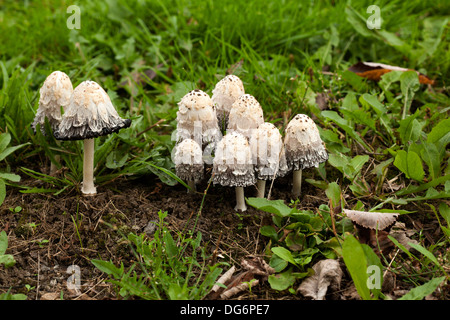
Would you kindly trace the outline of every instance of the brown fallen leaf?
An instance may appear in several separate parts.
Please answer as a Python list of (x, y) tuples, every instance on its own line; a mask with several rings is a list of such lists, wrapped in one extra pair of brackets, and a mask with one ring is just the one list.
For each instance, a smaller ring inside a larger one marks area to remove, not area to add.
[(304, 297), (313, 299), (314, 300), (324, 300), (327, 293), (328, 289), (335, 291), (339, 290), (340, 284), (343, 274), (343, 272), (339, 265), (339, 261), (334, 259), (324, 259), (316, 263), (312, 268), (314, 271), (314, 275), (311, 276), (302, 281), (302, 282), (296, 291), (301, 293)]
[[(242, 259), (241, 265), (244, 270), (233, 276), (236, 268), (233, 266), (219, 278), (211, 290), (205, 298), (209, 300), (222, 299), (229, 299), (236, 294), (246, 290), (250, 287), (252, 287), (264, 281), (266, 281), (269, 275), (274, 273), (276, 271), (266, 263), (261, 257), (250, 256)], [(226, 285), (226, 288), (222, 287)]]
[(349, 67), (348, 70), (355, 73), (360, 76), (366, 78), (370, 80), (379, 81), (382, 75), (392, 71), (409, 71), (411, 70), (416, 71), (419, 77), (419, 82), (422, 84), (428, 84), (433, 85), (435, 84), (435, 80), (429, 78), (425, 75), (415, 70), (394, 66), (379, 63), (369, 62), (359, 62)]

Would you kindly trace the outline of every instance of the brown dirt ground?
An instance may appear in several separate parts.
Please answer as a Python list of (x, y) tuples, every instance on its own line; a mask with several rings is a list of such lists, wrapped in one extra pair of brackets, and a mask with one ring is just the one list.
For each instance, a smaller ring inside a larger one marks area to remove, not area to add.
[[(203, 198), (202, 194), (188, 194), (182, 185), (168, 186), (152, 176), (136, 180), (118, 179), (108, 185), (98, 186), (98, 195), (88, 197), (82, 196), (74, 190), (57, 196), (46, 194), (24, 194), (9, 186), (6, 200), (0, 208), (0, 230), (7, 231), (9, 243), (7, 253), (12, 254), (17, 262), (13, 267), (7, 268), (0, 266), (0, 292), (23, 293), (30, 299), (59, 299), (61, 291), (65, 300), (102, 300), (117, 299), (118, 295), (112, 285), (104, 281), (108, 277), (93, 266), (90, 259), (112, 260), (117, 266), (122, 262), (128, 267), (135, 259), (126, 241), (113, 229), (101, 222), (108, 221), (125, 232), (142, 233), (150, 221), (158, 221), (158, 210), (167, 211), (169, 226), (174, 230), (182, 230), (186, 227), (192, 227)], [(203, 209), (195, 230), (202, 233), (203, 241), (211, 253), (216, 250), (216, 259), (228, 262), (239, 270), (241, 260), (248, 256), (262, 256), (268, 241), (259, 232), (260, 227), (271, 222), (269, 214), (250, 208), (243, 214), (237, 215), (234, 210), (234, 189), (212, 186), (208, 190)], [(236, 295), (232, 299), (302, 299), (301, 295), (275, 291), (266, 281), (253, 288), (251, 292), (246, 291)], [(302, 205), (304, 209), (313, 209), (326, 202), (326, 197), (323, 191), (304, 182)], [(79, 265), (81, 272), (81, 293), (67, 289), (66, 282), (69, 276), (66, 272), (69, 265)], [(271, 199), (289, 200), (289, 177), (275, 181)], [(334, 298), (343, 300), (356, 299), (354, 288), (347, 273), (341, 284), (341, 289)], [(35, 185), (36, 181), (23, 175), (21, 184)], [(256, 190), (246, 187), (246, 196), (253, 196)], [(23, 208), (19, 213), (13, 213), (10, 209), (19, 206)], [(396, 289), (407, 289), (409, 285), (396, 284)], [(197, 187), (202, 192), (207, 186), (205, 182)], [(73, 221), (81, 221), (77, 230)], [(34, 223), (34, 228), (26, 227)]]

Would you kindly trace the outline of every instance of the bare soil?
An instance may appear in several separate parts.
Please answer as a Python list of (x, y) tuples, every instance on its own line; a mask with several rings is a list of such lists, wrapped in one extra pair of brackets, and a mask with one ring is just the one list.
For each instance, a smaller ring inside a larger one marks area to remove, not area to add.
[[(74, 190), (56, 196), (49, 194), (23, 194), (16, 188), (9, 187), (6, 199), (0, 209), (0, 230), (5, 230), (8, 235), (9, 245), (7, 253), (12, 254), (17, 262), (14, 266), (7, 268), (0, 266), (0, 292), (22, 293), (32, 300), (59, 299), (62, 293), (64, 300), (107, 300), (119, 298), (113, 285), (105, 281), (108, 277), (91, 264), (91, 259), (100, 259), (130, 266), (136, 259), (127, 243), (117, 230), (125, 234), (129, 232), (141, 234), (152, 221), (158, 221), (159, 210), (168, 212), (167, 220), (171, 229), (179, 231), (194, 227), (194, 220), (200, 209), (203, 197), (202, 193), (208, 186), (206, 182), (198, 185), (199, 194), (189, 194), (182, 185), (168, 186), (152, 176), (136, 180), (116, 179), (111, 183), (97, 187), (98, 194), (94, 196), (83, 196)], [(258, 232), (262, 225), (271, 224), (271, 215), (249, 207), (247, 212), (238, 214), (234, 211), (235, 199), (234, 189), (211, 185), (206, 195), (201, 213), (194, 231), (201, 231), (205, 247), (213, 254), (215, 261), (226, 261), (240, 269), (242, 259), (249, 256), (262, 256), (269, 241)], [(236, 295), (232, 299), (303, 299), (299, 294), (293, 294), (287, 291), (281, 292), (272, 289), (266, 280), (249, 290)], [(328, 201), (323, 191), (304, 182), (301, 206), (306, 209), (313, 209)], [(290, 177), (275, 180), (271, 198), (289, 201)], [(358, 298), (347, 273), (341, 284), (341, 290), (330, 298), (346, 300)], [(68, 269), (71, 265), (79, 266), (81, 273), (81, 292), (67, 289)], [(390, 290), (408, 289), (410, 285), (398, 281)], [(22, 177), (21, 184), (35, 185), (39, 183), (30, 178)], [(245, 188), (246, 196), (256, 196), (256, 188)], [(12, 212), (18, 206), (22, 207), (21, 212)]]

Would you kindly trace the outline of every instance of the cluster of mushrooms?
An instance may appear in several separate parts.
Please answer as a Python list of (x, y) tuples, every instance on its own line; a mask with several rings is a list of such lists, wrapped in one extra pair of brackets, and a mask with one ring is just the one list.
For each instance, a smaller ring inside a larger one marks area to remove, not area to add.
[(240, 78), (234, 75), (227, 75), (214, 86), (211, 97), (203, 91), (198, 89), (188, 92), (178, 104), (176, 138), (176, 143), (173, 154), (173, 159), (177, 176), (189, 185), (188, 191), (195, 191), (197, 182), (204, 178), (205, 165), (212, 165), (212, 183), (235, 188), (236, 194), (236, 203), (235, 210), (243, 211), (247, 209), (244, 196), (244, 187), (256, 185), (258, 197), (264, 197), (266, 181), (282, 177), (293, 171), (293, 185), (292, 192), (294, 197), (299, 197), (301, 191), (302, 169), (318, 167), (320, 163), (327, 161), (328, 155), (318, 130), (313, 120), (305, 114), (297, 114), (288, 124), (283, 138), (278, 128), (270, 122), (265, 122), (261, 106), (255, 97), (245, 92), (243, 83)]
[[(46, 78), (40, 90), (39, 106), (31, 128), (36, 132), (38, 125), (44, 135), (48, 134), (45, 129), (45, 121), (48, 120), (52, 133), (57, 140), (83, 140), (83, 179), (81, 191), (86, 195), (96, 195), (96, 188), (94, 182), (94, 138), (116, 132), (123, 128), (130, 127), (131, 119), (122, 119), (117, 112), (105, 90), (96, 82), (89, 80), (83, 81), (74, 89), (71, 81), (68, 75), (60, 71), (55, 71)], [(52, 161), (50, 174), (55, 174), (56, 167)], [(55, 160), (60, 161), (56, 156)]]

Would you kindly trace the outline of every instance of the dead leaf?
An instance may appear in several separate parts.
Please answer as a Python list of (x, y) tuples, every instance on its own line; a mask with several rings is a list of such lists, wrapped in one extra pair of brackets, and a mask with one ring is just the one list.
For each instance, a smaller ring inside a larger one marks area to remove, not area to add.
[(337, 291), (339, 288), (343, 273), (340, 267), (338, 260), (332, 259), (325, 259), (321, 260), (312, 267), (315, 273), (311, 276), (302, 281), (296, 292), (300, 292), (304, 297), (310, 298), (314, 300), (324, 300), (328, 290)]
[[(269, 275), (274, 273), (276, 271), (266, 263), (261, 257), (249, 256), (242, 260), (241, 265), (244, 270), (233, 276), (236, 268), (233, 266), (219, 278), (211, 290), (205, 298), (209, 300), (222, 299), (228, 299), (237, 294), (264, 281), (266, 281)], [(227, 287), (220, 286), (219, 284), (225, 285)]]
[(348, 70), (355, 73), (360, 76), (366, 78), (370, 80), (379, 81), (382, 75), (391, 71), (409, 71), (411, 70), (416, 71), (419, 77), (419, 82), (422, 84), (427, 84), (434, 85), (435, 81), (415, 70), (394, 66), (379, 63), (369, 62), (359, 62), (348, 68)]

